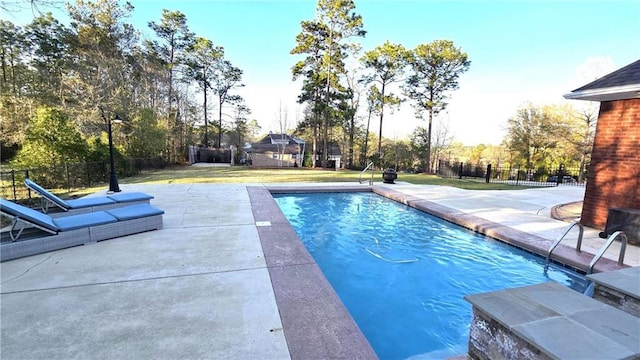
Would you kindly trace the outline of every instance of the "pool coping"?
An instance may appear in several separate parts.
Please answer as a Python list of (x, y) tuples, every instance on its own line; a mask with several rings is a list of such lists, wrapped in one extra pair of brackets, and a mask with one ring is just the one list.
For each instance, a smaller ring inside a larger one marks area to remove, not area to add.
[[(272, 197), (276, 193), (341, 192), (372, 192), (453, 223), (543, 257), (553, 241), (497, 223), (382, 186), (266, 186), (246, 186), (279, 311), (288, 348), (292, 359), (328, 358), (373, 359), (377, 356), (351, 316)], [(554, 252), (553, 260), (574, 269), (584, 272), (588, 267), (592, 255), (581, 253), (565, 245), (559, 245)], [(604, 258), (594, 267), (596, 272), (617, 270), (622, 268), (613, 261)]]
[[(248, 186), (247, 190), (274, 293), (291, 359), (317, 359), (321, 358), (346, 359), (377, 359), (376, 354), (304, 245), (274, 200), (268, 188)], [(284, 189), (284, 192), (355, 191), (343, 187), (339, 189), (315, 188), (311, 190), (297, 187)], [(279, 190), (271, 188), (275, 193)]]

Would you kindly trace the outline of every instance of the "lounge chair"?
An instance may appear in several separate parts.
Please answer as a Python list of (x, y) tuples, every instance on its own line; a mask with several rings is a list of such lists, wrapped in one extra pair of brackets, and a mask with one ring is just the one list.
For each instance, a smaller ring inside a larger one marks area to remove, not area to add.
[(63, 200), (28, 178), (23, 181), (28, 188), (36, 192), (41, 196), (42, 202), (41, 210), (45, 213), (51, 213), (55, 218), (58, 214), (50, 210), (50, 206), (53, 205), (60, 209), (65, 215), (87, 213), (95, 211), (106, 210), (136, 204), (149, 204), (153, 196), (140, 192), (123, 193), (115, 194), (99, 197), (87, 197), (69, 200)]
[[(138, 204), (102, 211), (53, 218), (49, 215), (4, 199), (0, 199), (0, 211), (1, 215), (11, 218), (12, 224), (9, 233), (10, 240), (2, 241), (0, 249), (0, 261), (3, 261), (84, 244), (95, 242), (162, 228), (162, 216), (165, 212), (148, 204)], [(26, 227), (32, 234), (22, 235)]]

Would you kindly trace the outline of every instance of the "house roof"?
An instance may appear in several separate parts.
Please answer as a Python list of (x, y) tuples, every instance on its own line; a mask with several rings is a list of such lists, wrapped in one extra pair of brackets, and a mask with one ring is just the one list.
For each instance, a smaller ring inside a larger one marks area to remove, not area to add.
[(294, 145), (305, 144), (305, 141), (291, 136), (287, 134), (276, 134), (270, 133), (255, 144), (279, 144)]
[[(251, 153), (256, 153), (281, 151), (292, 154), (300, 152), (300, 146), (304, 146), (305, 141), (286, 134), (274, 134), (270, 133), (257, 142), (253, 143), (249, 147), (245, 146), (245, 151)], [(284, 144), (284, 148), (280, 147)]]
[(574, 90), (570, 93), (563, 96), (567, 99), (574, 99), (596, 101), (605, 101), (631, 99), (636, 98), (640, 98), (640, 59), (626, 66), (579, 88)]

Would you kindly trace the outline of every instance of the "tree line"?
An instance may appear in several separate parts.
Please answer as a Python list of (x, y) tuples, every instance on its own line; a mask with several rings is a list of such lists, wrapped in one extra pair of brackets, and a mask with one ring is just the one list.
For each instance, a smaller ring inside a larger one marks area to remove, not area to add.
[[(382, 129), (385, 112), (399, 106), (403, 100), (409, 100), (416, 111), (417, 116), (421, 117), (424, 112), (428, 112), (428, 125), (425, 138), (427, 143), (422, 163), (426, 169), (430, 168), (433, 117), (446, 108), (449, 92), (458, 88), (458, 76), (468, 70), (470, 63), (468, 56), (450, 40), (437, 40), (427, 44), (422, 44), (411, 50), (405, 49), (404, 45), (385, 42), (359, 56), (361, 47), (357, 39), (366, 36), (363, 18), (357, 13), (354, 0), (318, 0), (315, 18), (301, 23), (301, 31), (296, 38), (296, 44), (290, 54), (306, 56), (292, 67), (293, 79), (303, 78), (302, 90), (297, 101), (307, 104), (304, 119), (296, 130), (312, 138), (312, 166), (316, 166), (316, 153), (324, 154), (319, 158), (326, 167), (330, 129), (336, 129), (348, 138), (346, 148), (346, 167), (353, 168), (355, 159), (354, 146), (363, 139), (358, 167), (364, 166), (366, 162), (372, 161), (379, 166), (389, 166), (384, 162)], [(372, 115), (378, 117), (379, 127), (377, 150), (373, 155), (369, 154), (369, 128)], [(368, 114), (366, 130), (358, 129), (357, 115), (363, 98), (366, 98), (366, 110)], [(394, 92), (397, 88), (399, 84), (404, 98)], [(356, 63), (356, 68), (348, 68), (347, 63)]]
[[(408, 49), (401, 44), (387, 41), (363, 52), (358, 39), (366, 36), (364, 19), (358, 14), (353, 0), (318, 0), (314, 19), (303, 22), (291, 54), (305, 56), (292, 67), (293, 80), (303, 78), (302, 89), (297, 101), (306, 105), (303, 120), (296, 128), (296, 133), (312, 142), (313, 154), (323, 154), (310, 160), (311, 166), (326, 165), (330, 143), (339, 143), (346, 158), (345, 168), (362, 168), (370, 161), (381, 167), (393, 167), (397, 169), (433, 172), (438, 160), (460, 160), (486, 164), (522, 166), (527, 168), (565, 165), (581, 167), (581, 175), (588, 163), (595, 130), (595, 108), (591, 106), (579, 111), (569, 106), (548, 105), (540, 106), (525, 102), (505, 123), (507, 134), (499, 146), (479, 145), (471, 149), (455, 142), (445, 116), (449, 98), (458, 87), (458, 78), (469, 69), (471, 62), (468, 55), (451, 40), (436, 40)], [(416, 118), (424, 121), (426, 126), (418, 126), (408, 139), (384, 139), (382, 130), (385, 113), (398, 109), (403, 102), (408, 102), (414, 109)], [(370, 134), (371, 119), (378, 119), (379, 133)]]
[[(2, 162), (14, 158), (14, 163), (27, 166), (78, 161), (103, 161), (108, 153), (105, 123), (97, 107), (105, 108), (109, 117), (118, 115), (127, 121), (113, 128), (118, 157), (160, 157), (177, 162), (184, 161), (189, 144), (218, 148), (235, 144), (240, 159), (244, 142), (254, 140), (260, 129), (256, 119), (249, 120), (251, 110), (237, 92), (243, 85), (243, 71), (225, 58), (224, 46), (191, 32), (185, 15), (178, 11), (163, 10), (159, 20), (147, 23), (155, 39), (141, 39), (140, 32), (126, 21), (135, 7), (115, 0), (79, 0), (65, 6), (71, 20), (69, 26), (63, 25), (49, 13), (37, 17), (29, 24), (21, 27), (0, 19), (0, 101)], [(569, 107), (524, 104), (506, 123), (507, 135), (500, 146), (479, 145), (471, 149), (455, 142), (445, 114), (449, 98), (458, 87), (458, 78), (469, 69), (471, 62), (468, 55), (451, 40), (433, 40), (408, 49), (401, 44), (387, 41), (364, 52), (358, 40), (366, 36), (365, 20), (358, 14), (354, 0), (318, 0), (314, 18), (301, 22), (295, 45), (290, 52), (295, 58), (291, 71), (293, 80), (302, 79), (298, 102), (305, 105), (302, 120), (295, 125), (294, 134), (311, 144), (306, 166), (326, 166), (333, 146), (340, 147), (346, 168), (362, 168), (371, 160), (379, 167), (393, 167), (399, 170), (434, 171), (438, 160), (465, 161), (528, 166), (587, 165), (589, 159), (596, 118), (594, 108), (579, 112)], [(425, 125), (416, 128), (408, 139), (388, 139), (382, 132), (385, 115), (398, 109), (403, 102), (408, 102)], [(281, 103), (273, 105), (280, 108), (281, 132), (290, 131)], [(370, 133), (371, 120), (378, 122), (379, 134)], [(210, 110), (216, 108), (216, 115), (210, 119)], [(232, 121), (223, 121), (223, 115), (231, 117)]]
[[(14, 158), (14, 163), (27, 166), (97, 159), (103, 159), (106, 143), (106, 124), (98, 109), (102, 107), (111, 119), (117, 115), (125, 120), (122, 126), (114, 124), (113, 134), (119, 156), (148, 158), (161, 157), (173, 162), (183, 161), (189, 144), (218, 147), (223, 143), (223, 132), (227, 137), (227, 141), (240, 148), (250, 132), (258, 127), (256, 122), (248, 121), (249, 110), (242, 98), (235, 93), (242, 85), (243, 71), (225, 58), (224, 47), (190, 31), (185, 15), (178, 11), (162, 10), (161, 19), (147, 23), (155, 35), (154, 39), (141, 39), (140, 32), (126, 21), (134, 8), (129, 2), (121, 3), (116, 0), (78, 1), (65, 5), (71, 24), (66, 27), (49, 13), (38, 16), (30, 23), (22, 27), (0, 19), (0, 83), (2, 128), (0, 134), (3, 161)], [(218, 106), (215, 119), (208, 118), (212, 101)], [(234, 121), (223, 123), (223, 108), (232, 116)]]

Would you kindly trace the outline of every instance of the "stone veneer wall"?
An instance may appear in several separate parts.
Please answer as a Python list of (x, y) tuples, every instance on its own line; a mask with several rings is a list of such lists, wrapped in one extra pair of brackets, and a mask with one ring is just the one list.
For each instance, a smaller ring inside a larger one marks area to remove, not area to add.
[(591, 161), (588, 172), (587, 182), (581, 221), (583, 225), (596, 228), (603, 229), (606, 224), (608, 209), (618, 207), (640, 209), (640, 99), (630, 99), (628, 100), (607, 101), (601, 103)]
[(485, 313), (477, 308), (473, 307), (473, 314), (468, 345), (468, 356), (474, 360), (520, 359), (525, 360), (546, 360), (550, 358), (545, 354), (514, 334), (513, 332)]
[(595, 286), (593, 298), (599, 301), (640, 318), (640, 299), (634, 297), (615, 290), (606, 286), (596, 284)]

